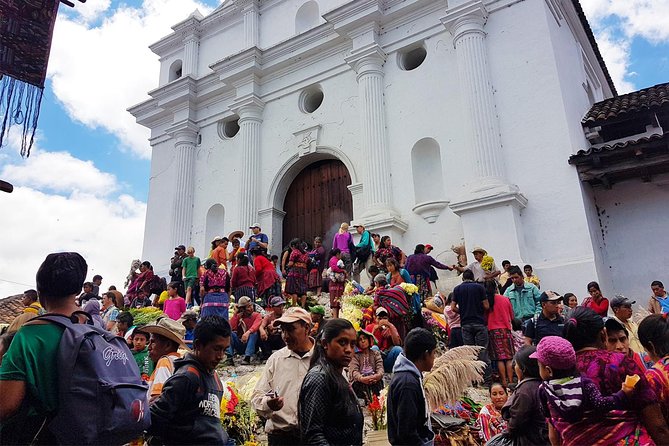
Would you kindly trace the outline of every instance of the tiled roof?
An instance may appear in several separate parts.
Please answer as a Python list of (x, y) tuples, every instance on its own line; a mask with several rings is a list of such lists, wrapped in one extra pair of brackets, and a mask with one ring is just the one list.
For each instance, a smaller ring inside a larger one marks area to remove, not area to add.
[(658, 108), (669, 104), (669, 83), (663, 83), (644, 89), (608, 99), (594, 104), (582, 120), (582, 125), (601, 123), (607, 120), (617, 118), (625, 114)]
[(19, 293), (19, 295), (10, 296), (2, 299), (0, 299), (0, 324), (8, 324), (12, 322), (15, 318), (23, 312), (24, 306), (22, 303), (23, 295)]
[(573, 5), (578, 15), (585, 32), (589, 40), (599, 64), (606, 78), (608, 84), (614, 97), (618, 94), (615, 86), (600, 51), (593, 32), (582, 8), (579, 0), (572, 0)]
[(648, 137), (642, 137), (638, 139), (618, 142), (614, 144), (591, 147), (587, 150), (582, 149), (570, 157), (569, 162), (571, 165), (576, 160), (585, 158), (590, 155), (605, 152), (609, 152), (618, 149), (622, 149), (652, 142), (666, 138), (669, 134), (668, 132), (662, 135), (658, 134), (654, 134)]

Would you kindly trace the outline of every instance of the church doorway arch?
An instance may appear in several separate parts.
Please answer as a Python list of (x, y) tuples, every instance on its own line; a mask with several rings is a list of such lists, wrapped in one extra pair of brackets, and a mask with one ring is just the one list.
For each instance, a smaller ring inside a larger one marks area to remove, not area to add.
[(324, 245), (328, 251), (331, 247), (332, 239), (342, 222), (350, 222), (353, 217), (352, 195), (348, 188), (351, 183), (351, 178), (348, 170), (342, 161), (334, 159), (327, 159), (312, 163), (299, 172), (289, 187), (284, 200), (283, 207), (285, 214), (283, 221), (283, 248), (294, 238), (299, 238), (311, 244), (315, 236), (323, 237)]

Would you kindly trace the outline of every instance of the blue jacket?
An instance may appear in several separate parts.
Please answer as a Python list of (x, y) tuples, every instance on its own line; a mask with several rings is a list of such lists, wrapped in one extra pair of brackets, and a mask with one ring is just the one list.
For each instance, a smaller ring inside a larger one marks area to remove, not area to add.
[(432, 446), (434, 442), (434, 435), (422, 386), (422, 375), (415, 365), (401, 353), (395, 362), (387, 399), (388, 437), (391, 445), (411, 445)]

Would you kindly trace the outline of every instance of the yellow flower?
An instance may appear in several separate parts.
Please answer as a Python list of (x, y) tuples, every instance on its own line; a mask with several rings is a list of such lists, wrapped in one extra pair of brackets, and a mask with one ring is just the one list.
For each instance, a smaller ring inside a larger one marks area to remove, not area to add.
[(491, 271), (493, 267), (494, 263), (494, 258), (488, 255), (486, 255), (482, 258), (481, 263), (481, 268), (486, 271)]

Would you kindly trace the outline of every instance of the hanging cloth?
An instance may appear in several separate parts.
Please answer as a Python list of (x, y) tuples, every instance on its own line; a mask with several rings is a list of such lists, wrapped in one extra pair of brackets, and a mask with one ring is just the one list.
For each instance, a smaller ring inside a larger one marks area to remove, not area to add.
[(10, 129), (14, 126), (21, 128), (22, 135), (20, 152), (22, 156), (29, 156), (34, 139), (43, 92), (54, 26), (60, 0), (0, 0), (0, 148), (4, 145)]

